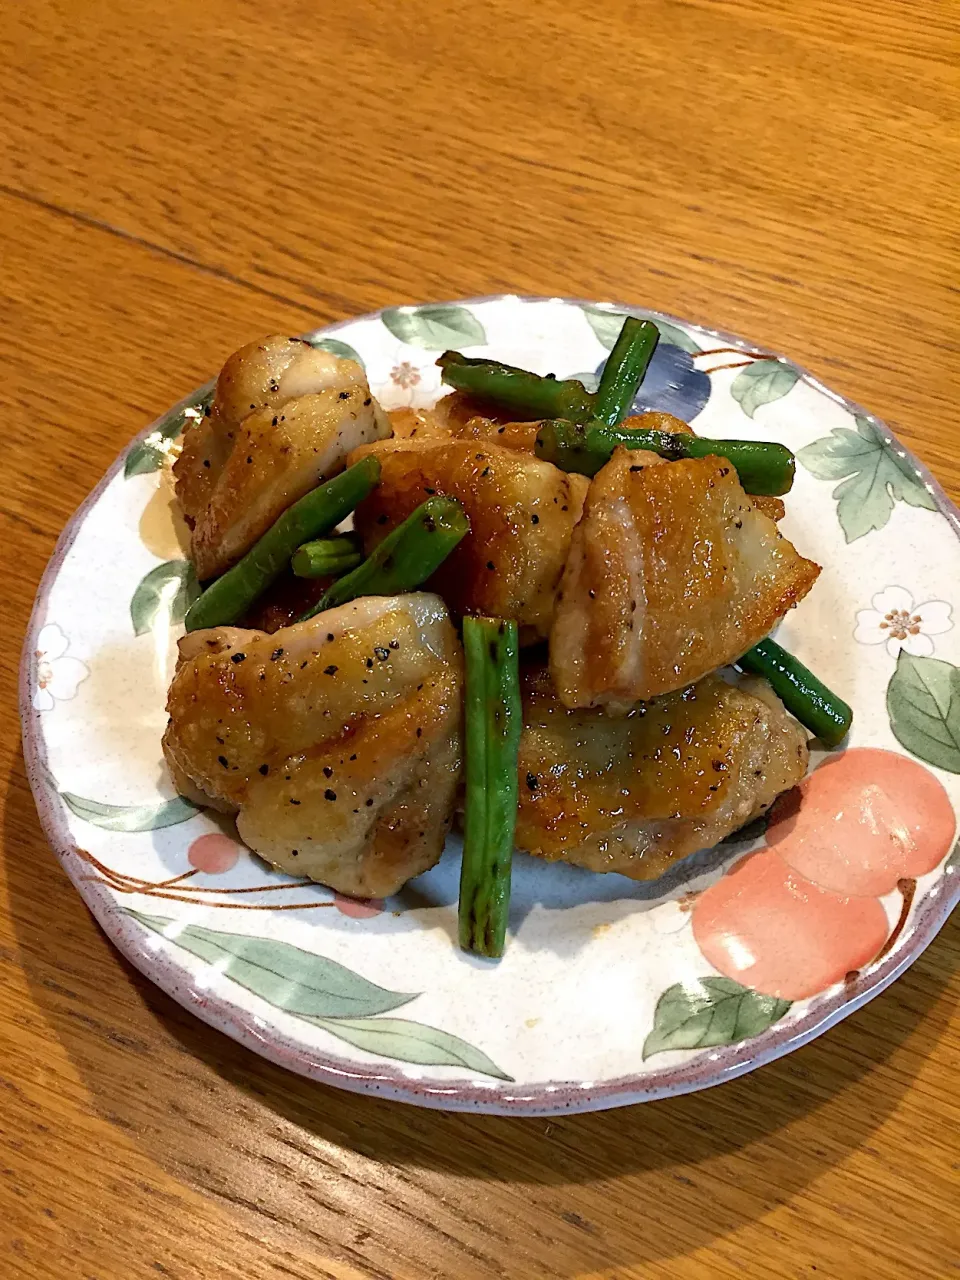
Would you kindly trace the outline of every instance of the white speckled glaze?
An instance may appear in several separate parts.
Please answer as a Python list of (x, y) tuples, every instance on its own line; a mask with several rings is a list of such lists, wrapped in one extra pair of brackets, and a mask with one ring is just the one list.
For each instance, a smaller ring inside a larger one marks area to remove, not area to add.
[[(732, 983), (704, 958), (690, 924), (703, 893), (766, 836), (731, 842), (678, 864), (665, 879), (648, 885), (517, 856), (507, 954), (498, 965), (468, 957), (455, 948), (459, 844), (452, 838), (441, 864), (385, 904), (357, 905), (270, 871), (238, 843), (228, 823), (176, 803), (160, 752), (165, 696), (181, 628), (169, 622), (185, 569), (176, 535), (156, 536), (143, 513), (163, 506), (164, 469), (125, 473), (121, 457), (66, 528), (39, 590), (22, 661), (22, 716), (29, 773), (47, 836), (98, 922), (127, 957), (160, 986), (215, 1027), (283, 1065), (329, 1083), (434, 1107), (528, 1114), (599, 1108), (676, 1094), (721, 1082), (798, 1047), (884, 988), (931, 940), (960, 895), (960, 876), (952, 836), (935, 865), (915, 876), (909, 902), (895, 889), (879, 898), (895, 939), (889, 949), (846, 980), (789, 1003)], [(920, 765), (891, 727), (887, 695), (900, 649), (942, 665), (960, 663), (960, 636), (949, 615), (960, 568), (959, 516), (929, 475), (876, 420), (789, 365), (722, 333), (659, 316), (665, 323), (662, 367), (650, 393), (658, 405), (692, 417), (698, 435), (779, 440), (802, 455), (782, 530), (825, 569), (811, 595), (782, 622), (776, 638), (854, 705), (856, 720), (848, 746), (897, 753), (958, 806), (960, 778), (946, 755)], [(607, 353), (581, 302), (506, 296), (367, 316), (310, 336), (354, 347), (385, 406), (432, 403), (440, 391), (436, 352), (417, 343), (461, 334), (463, 349), (563, 377), (594, 372)], [(835, 500), (843, 470), (821, 442), (860, 423), (895, 479), (860, 498)], [(684, 1023), (695, 1048), (661, 1047), (651, 1035), (667, 1015), (663, 993), (701, 991), (704, 978), (746, 1012), (715, 1022)], [(333, 961), (345, 995), (305, 1004), (296, 980), (281, 989), (263, 976), (274, 962), (329, 980)], [(172, 563), (159, 603), (135, 635), (130, 602), (146, 574)], [(260, 968), (235, 964), (243, 938), (264, 939)], [(891, 638), (888, 614), (904, 605), (904, 641)]]

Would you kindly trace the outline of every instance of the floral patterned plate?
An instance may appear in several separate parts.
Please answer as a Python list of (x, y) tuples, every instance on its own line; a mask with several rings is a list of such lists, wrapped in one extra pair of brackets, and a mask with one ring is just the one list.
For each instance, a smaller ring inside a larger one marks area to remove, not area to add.
[[(210, 389), (189, 397), (146, 430), (114, 466), (67, 527), (42, 582), (24, 651), (21, 709), (30, 778), (47, 835), (98, 922), (129, 960), (181, 1003), (257, 1052), (318, 1080), (434, 1107), (540, 1114), (614, 1106), (713, 1085), (792, 1050), (880, 992), (929, 944), (960, 895), (960, 860), (954, 846), (960, 775), (960, 636), (951, 613), (960, 571), (959, 515), (930, 476), (875, 418), (828, 391), (792, 364), (723, 334), (654, 314), (663, 336), (639, 402), (685, 416), (703, 435), (783, 440), (800, 463), (785, 532), (825, 568), (813, 593), (783, 621), (778, 637), (855, 707), (856, 724), (846, 752), (815, 755), (805, 783), (778, 804), (768, 821), (678, 865), (658, 883), (644, 884), (517, 856), (507, 955), (496, 965), (466, 956), (455, 947), (458, 850), (454, 839), (440, 864), (389, 901), (359, 903), (270, 870), (238, 842), (232, 826), (176, 796), (160, 760), (165, 697), (184, 611), (198, 590), (172, 506), (167, 449)], [(564, 376), (594, 377), (611, 346), (625, 307), (509, 296), (464, 303), (393, 308), (309, 336), (316, 344), (360, 357), (386, 406), (432, 403), (440, 388), (435, 355), (448, 346)]]

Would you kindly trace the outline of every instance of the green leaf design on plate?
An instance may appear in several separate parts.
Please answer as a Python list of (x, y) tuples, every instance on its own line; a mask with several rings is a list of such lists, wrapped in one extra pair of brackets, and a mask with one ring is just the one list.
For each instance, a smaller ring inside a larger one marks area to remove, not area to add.
[(753, 419), (758, 408), (778, 400), (786, 396), (799, 379), (799, 370), (788, 364), (774, 360), (758, 360), (745, 368), (738, 374), (731, 385), (731, 394), (748, 416)]
[[(341, 964), (282, 941), (230, 933), (190, 924), (166, 939), (213, 965), (232, 980), (278, 1008), (313, 1021), (326, 1018), (359, 1017), (390, 1011), (416, 998), (415, 994), (395, 992), (381, 987)], [(161, 934), (174, 921), (129, 910), (130, 915), (147, 928)]]
[(887, 708), (892, 731), (897, 739), (909, 752), (925, 762), (954, 773), (960, 773), (960, 668), (948, 662), (926, 657), (915, 657), (901, 649), (896, 668), (887, 689)]
[(357, 351), (350, 345), (337, 339), (321, 337), (307, 339), (310, 345), (317, 349), (326, 351), (340, 358), (353, 360), (365, 369), (365, 363)]
[(199, 597), (200, 589), (192, 563), (186, 560), (174, 560), (160, 564), (146, 574), (137, 587), (131, 599), (130, 613), (134, 634), (138, 636), (145, 634), (158, 624), (170, 627), (182, 621), (191, 604)]
[(84, 798), (65, 791), (60, 793), (63, 800), (74, 815), (92, 824), (107, 830), (125, 832), (141, 832), (155, 830), (180, 824), (195, 816), (199, 811), (198, 807), (184, 798), (176, 797), (162, 802), (143, 805), (115, 805)]
[(426, 1065), (458, 1066), (508, 1082), (514, 1078), (505, 1073), (482, 1051), (458, 1037), (418, 1022), (391, 1018), (379, 1018), (368, 1020), (309, 1018), (335, 1036), (365, 1051), (392, 1059)]
[(856, 417), (856, 432), (846, 428), (834, 428), (830, 434), (798, 450), (797, 457), (803, 466), (819, 480), (843, 480), (831, 494), (837, 501), (837, 515), (848, 543), (886, 525), (897, 501), (903, 501), (915, 507), (936, 511), (935, 500), (916, 473), (908, 458), (901, 458), (876, 427), (863, 417)]
[(597, 339), (607, 350), (611, 350), (619, 334), (624, 320), (629, 313), (651, 320), (659, 330), (661, 343), (675, 346), (691, 354), (699, 352), (701, 348), (691, 336), (677, 326), (652, 315), (646, 315), (642, 312), (613, 312), (585, 305), (582, 310)]
[(193, 403), (181, 409), (173, 410), (163, 417), (149, 435), (132, 445), (126, 456), (123, 475), (128, 479), (134, 476), (151, 472), (159, 469), (168, 455), (170, 442), (177, 438), (187, 423), (203, 417), (205, 409), (212, 403), (216, 386), (212, 382), (200, 392)]
[(466, 307), (454, 305), (428, 305), (417, 308), (388, 308), (382, 314), (383, 323), (396, 338), (403, 342), (430, 350), (458, 349), (487, 343), (484, 327)]
[(695, 983), (678, 983), (664, 991), (656, 1006), (653, 1029), (646, 1038), (643, 1048), (643, 1059), (668, 1050), (693, 1049), (731, 1044), (756, 1036), (782, 1018), (792, 1005), (789, 1001), (761, 994), (727, 978), (712, 977), (700, 979)]

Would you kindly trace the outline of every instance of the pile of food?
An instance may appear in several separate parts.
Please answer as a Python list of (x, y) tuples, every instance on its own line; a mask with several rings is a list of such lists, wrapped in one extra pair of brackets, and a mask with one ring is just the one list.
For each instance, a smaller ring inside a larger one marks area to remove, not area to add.
[(382, 411), (357, 363), (291, 338), (271, 337), (238, 350), (223, 367), (207, 415), (188, 426), (174, 470), (177, 498), (192, 533), (192, 559), (206, 589), (189, 611), (169, 698), (164, 753), (178, 791), (198, 803), (235, 816), (240, 837), (270, 864), (356, 897), (386, 897), (437, 862), (452, 824), (463, 825), (460, 945), (485, 956), (503, 953), (514, 850), (639, 879), (657, 878), (672, 862), (722, 839), (760, 815), (806, 773), (808, 731), (831, 747), (849, 730), (851, 710), (767, 636), (778, 620), (810, 590), (820, 570), (777, 531), (795, 462), (781, 444), (698, 438), (688, 425), (664, 413), (627, 416), (659, 337), (655, 324), (628, 317), (594, 394), (581, 384), (447, 351), (438, 362), (449, 393), (431, 410)]

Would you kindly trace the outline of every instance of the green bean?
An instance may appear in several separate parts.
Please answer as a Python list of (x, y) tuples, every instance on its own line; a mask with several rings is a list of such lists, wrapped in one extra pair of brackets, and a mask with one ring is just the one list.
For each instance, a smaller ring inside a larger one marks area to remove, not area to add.
[(789, 712), (817, 737), (828, 748), (837, 746), (850, 730), (853, 717), (852, 709), (844, 700), (830, 690), (797, 659), (770, 638), (761, 641), (735, 662), (741, 670), (765, 677)]
[(657, 326), (650, 321), (627, 316), (604, 367), (595, 398), (594, 416), (597, 421), (612, 427), (617, 426), (628, 413), (655, 351), (660, 336)]
[(291, 561), (291, 567), (295, 576), (303, 578), (314, 578), (339, 576), (355, 568), (363, 561), (362, 542), (357, 534), (349, 532), (340, 535), (308, 542), (298, 548)]
[(779, 495), (789, 492), (794, 479), (795, 459), (789, 449), (779, 443), (738, 440), (714, 440), (678, 433), (610, 426), (598, 423), (579, 424), (558, 420), (541, 424), (536, 439), (536, 455), (566, 470), (593, 476), (606, 463), (617, 446), (648, 450), (670, 460), (719, 456), (729, 461), (737, 471), (740, 482), (746, 492), (757, 495)]
[(316, 605), (298, 620), (304, 621), (320, 612), (362, 596), (380, 596), (400, 594), (414, 590), (432, 575), (470, 529), (470, 523), (458, 500), (435, 495), (419, 506), (407, 519), (388, 534), (358, 567), (331, 585)]
[(559, 380), (551, 376), (544, 377), (522, 369), (495, 361), (465, 357), (455, 351), (445, 351), (437, 361), (443, 383), (479, 399), (486, 400), (516, 416), (516, 420), (533, 421), (540, 419), (561, 417), (574, 421), (585, 421), (594, 416), (594, 398), (576, 379)]
[(518, 628), (515, 621), (469, 617), (464, 619), (466, 789), (463, 851), (459, 899), (459, 941), (462, 949), (495, 959), (503, 954), (509, 906), (518, 794), (518, 753), (522, 722), (518, 654)]
[(235, 622), (287, 567), (293, 555), (302, 544), (335, 528), (378, 483), (381, 464), (371, 455), (307, 494), (288, 508), (240, 561), (210, 585), (190, 608), (185, 619), (186, 631), (191, 631)]

